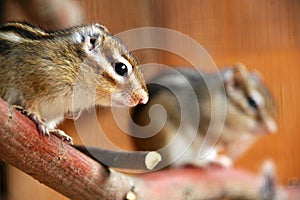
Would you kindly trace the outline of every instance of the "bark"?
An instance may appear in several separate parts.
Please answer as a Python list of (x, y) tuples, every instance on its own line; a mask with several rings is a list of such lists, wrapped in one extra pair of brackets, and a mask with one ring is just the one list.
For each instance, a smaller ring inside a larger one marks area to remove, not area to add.
[(12, 165), (28, 174), (42, 183), (50, 187), (68, 197), (72, 199), (103, 199), (114, 200), (123, 199), (132, 188), (132, 180), (119, 173), (109, 170), (105, 167), (81, 153), (69, 145), (52, 135), (49, 137), (43, 137), (38, 134), (35, 124), (25, 116), (1, 100), (0, 101), (0, 159)]

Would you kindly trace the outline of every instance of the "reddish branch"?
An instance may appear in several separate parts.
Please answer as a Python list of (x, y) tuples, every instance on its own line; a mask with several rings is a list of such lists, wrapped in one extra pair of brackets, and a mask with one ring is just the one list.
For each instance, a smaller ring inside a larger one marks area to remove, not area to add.
[(35, 124), (26, 117), (1, 100), (0, 101), (0, 158), (6, 162), (16, 167), (48, 186), (72, 199), (123, 199), (127, 192), (131, 190), (132, 184), (129, 179), (124, 178), (121, 174), (111, 172), (93, 160), (80, 153), (72, 147), (66, 144), (54, 136), (46, 137), (41, 137), (36, 130)]
[[(224, 197), (231, 198), (249, 199), (258, 198), (265, 186), (263, 178), (237, 169), (231, 169), (213, 168), (209, 170), (204, 170), (193, 168), (189, 168), (170, 170), (166, 170), (133, 177), (127, 176), (117, 172), (109, 170), (95, 161), (84, 155), (72, 147), (64, 143), (54, 136), (48, 137), (43, 137), (39, 136), (34, 123), (0, 99), (0, 159), (16, 167), (48, 186), (68, 197), (72, 199), (81, 199), (122, 200), (128, 198), (131, 200), (135, 199), (150, 200), (165, 200), (170, 199), (174, 200), (185, 199), (219, 199)], [(299, 190), (291, 190), (289, 199), (295, 199), (299, 198)]]

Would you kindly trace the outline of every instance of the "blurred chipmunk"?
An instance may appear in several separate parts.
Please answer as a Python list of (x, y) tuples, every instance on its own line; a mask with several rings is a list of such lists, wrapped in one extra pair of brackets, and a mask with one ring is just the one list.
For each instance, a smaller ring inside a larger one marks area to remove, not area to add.
[[(233, 161), (247, 149), (255, 140), (260, 135), (257, 133), (273, 133), (278, 129), (274, 119), (275, 111), (274, 99), (258, 75), (254, 73), (248, 72), (245, 66), (241, 64), (237, 64), (223, 69), (219, 72), (213, 73), (199, 73), (198, 71), (190, 69), (175, 69), (162, 74), (153, 79), (147, 86), (149, 91), (150, 99), (146, 105), (139, 105), (132, 110), (132, 115), (133, 121), (140, 126), (132, 125), (133, 135), (142, 137), (134, 137), (134, 144), (138, 150), (157, 150), (162, 156), (163, 161), (160, 166), (163, 167), (170, 164), (174, 166), (189, 164), (204, 166), (212, 162), (220, 164), (223, 166), (231, 166)], [(149, 137), (145, 138), (141, 135), (148, 135), (153, 134)], [(161, 105), (164, 109), (160, 109), (156, 105)], [(201, 158), (199, 157), (200, 146), (201, 148)]]

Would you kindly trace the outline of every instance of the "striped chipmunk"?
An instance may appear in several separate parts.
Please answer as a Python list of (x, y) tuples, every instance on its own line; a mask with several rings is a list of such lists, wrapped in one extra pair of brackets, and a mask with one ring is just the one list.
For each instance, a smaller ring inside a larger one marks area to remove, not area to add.
[(131, 107), (140, 104), (145, 104), (148, 100), (148, 92), (140, 69), (136, 60), (123, 43), (117, 38), (110, 34), (104, 26), (98, 24), (78, 26), (63, 30), (50, 32), (29, 24), (20, 22), (8, 22), (0, 26), (0, 97), (18, 109), (36, 123), (38, 130), (41, 135), (45, 135), (54, 134), (68, 142), (72, 143), (72, 138), (62, 131), (55, 128), (64, 118), (67, 113), (81, 113), (79, 112), (94, 105), (105, 106), (127, 106)]
[(261, 133), (271, 133), (277, 131), (277, 125), (275, 119), (275, 115), (276, 111), (274, 99), (259, 74), (250, 71), (242, 64), (235, 64), (235, 65), (224, 67), (218, 72), (201, 72), (190, 69), (177, 68), (159, 75), (153, 79), (147, 85), (150, 97), (149, 102), (145, 105), (139, 105), (131, 109), (133, 120), (138, 125), (132, 124), (132, 132), (135, 136), (143, 132), (142, 136), (134, 138), (134, 144), (138, 150), (154, 150), (159, 152), (164, 159), (160, 164), (161, 168), (168, 165), (175, 166), (189, 164), (200, 166), (206, 166), (211, 163), (215, 163), (225, 166), (231, 166), (236, 159), (256, 140)]

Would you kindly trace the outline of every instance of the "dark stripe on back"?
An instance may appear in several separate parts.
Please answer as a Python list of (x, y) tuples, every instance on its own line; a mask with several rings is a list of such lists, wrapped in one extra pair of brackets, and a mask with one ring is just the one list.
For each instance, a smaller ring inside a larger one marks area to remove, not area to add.
[[(56, 36), (49, 34), (45, 35), (37, 34), (35, 32), (28, 30), (25, 29), (21, 27), (17, 27), (12, 25), (7, 25), (9, 26), (1, 26), (0, 29), (1, 32), (11, 32), (19, 34), (21, 37), (33, 40), (37, 40), (44, 39), (54, 38)], [(42, 30), (38, 30), (41, 31), (42, 33)]]

